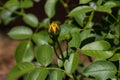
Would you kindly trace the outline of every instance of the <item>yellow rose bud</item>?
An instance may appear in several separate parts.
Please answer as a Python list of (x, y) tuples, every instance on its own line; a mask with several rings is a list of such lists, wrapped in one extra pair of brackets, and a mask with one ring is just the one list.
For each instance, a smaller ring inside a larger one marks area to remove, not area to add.
[(53, 22), (49, 25), (48, 31), (51, 37), (55, 37), (59, 36), (60, 31), (60, 27), (58, 26), (59, 25)]

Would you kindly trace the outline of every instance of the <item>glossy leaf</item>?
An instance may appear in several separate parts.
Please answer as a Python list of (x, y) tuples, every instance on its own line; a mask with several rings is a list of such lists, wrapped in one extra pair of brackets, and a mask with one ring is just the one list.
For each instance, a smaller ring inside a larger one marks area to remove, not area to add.
[(102, 0), (98, 0), (96, 3), (97, 7), (98, 6), (102, 5), (103, 1)]
[(49, 35), (46, 31), (42, 31), (38, 33), (35, 33), (32, 38), (34, 42), (38, 45), (48, 44), (48, 40), (50, 39)]
[[(10, 7), (8, 7), (9, 10), (5, 10), (5, 9), (4, 10), (1, 10), (1, 13), (0, 16), (3, 21), (3, 22), (6, 25), (8, 24), (16, 18), (16, 16), (12, 16), (13, 13), (13, 11), (17, 10), (19, 7), (16, 6), (10, 6)], [(10, 11), (9, 11), (10, 10)]]
[(10, 0), (6, 2), (4, 6), (10, 8), (8, 7), (15, 6), (20, 6), (19, 1), (17, 0)]
[[(64, 62), (62, 60), (58, 59), (57, 63), (58, 61), (58, 66), (61, 67), (65, 66), (64, 65)], [(67, 51), (64, 51), (63, 54), (64, 57), (67, 57)], [(70, 52), (71, 51), (68, 51), (68, 56)], [(61, 59), (61, 54), (60, 57)]]
[(24, 74), (34, 69), (35, 67), (32, 63), (24, 62), (23, 63), (19, 63), (11, 69), (10, 73), (8, 75), (6, 80), (14, 80), (14, 79), (19, 77)]
[(67, 15), (70, 16), (77, 16), (78, 15), (87, 13), (92, 11), (94, 9), (92, 7), (88, 6), (80, 6), (75, 8)]
[(86, 30), (85, 30), (80, 33), (81, 39), (81, 41), (85, 40), (87, 38), (93, 36), (91, 35), (91, 31), (92, 30), (88, 29)]
[(72, 36), (72, 40), (69, 42), (69, 46), (72, 47), (79, 48), (79, 47), (81, 43), (81, 37), (79, 32), (73, 32), (75, 33), (71, 33)]
[(43, 27), (48, 28), (48, 26), (50, 23), (50, 19), (48, 18), (43, 19), (40, 23), (40, 27)]
[(110, 58), (113, 54), (113, 52), (111, 51), (107, 51), (95, 50), (82, 50), (83, 54), (96, 58), (105, 60), (106, 59)]
[(83, 46), (81, 50), (108, 50), (111, 46), (107, 41), (101, 40), (102, 41), (97, 41), (87, 44), (84, 46)]
[(45, 66), (49, 65), (52, 60), (53, 56), (53, 50), (51, 46), (47, 45), (44, 44), (44, 45), (39, 46), (37, 50), (36, 57), (38, 62), (43, 66)]
[(61, 27), (61, 31), (59, 36), (59, 40), (65, 40), (67, 34), (71, 34), (75, 32), (79, 32), (81, 30), (74, 25), (72, 24), (64, 24), (59, 27)]
[(71, 31), (74, 27), (74, 25), (70, 24), (62, 24), (64, 25), (60, 25), (61, 29), (60, 36), (63, 36)]
[(35, 0), (33, 1), (37, 3), (41, 1), (42, 0)]
[(58, 66), (61, 67), (65, 66), (64, 65), (64, 62), (59, 59), (58, 59), (57, 63), (58, 61)]
[(110, 8), (111, 8), (115, 7), (120, 6), (120, 2), (118, 1), (108, 1), (103, 5)]
[(97, 61), (90, 64), (83, 72), (84, 75), (88, 77), (91, 76), (96, 78), (96, 80), (106, 80), (106, 79), (115, 77), (117, 70), (116, 66), (112, 63), (111, 62), (102, 60), (103, 61)]
[(80, 5), (81, 4), (85, 4), (91, 1), (92, 0), (79, 0)]
[(110, 39), (114, 39), (115, 37), (116, 36), (110, 33), (107, 33), (101, 32), (103, 37), (106, 36), (106, 38)]
[(53, 70), (50, 76), (50, 80), (64, 80), (62, 79), (63, 77), (63, 72), (62, 72), (59, 70)]
[(55, 14), (55, 10), (56, 4), (58, 0), (47, 0), (45, 4), (45, 12), (49, 18), (52, 18)]
[(28, 8), (33, 7), (33, 1), (31, 0), (23, 0), (25, 1), (21, 1), (21, 7), (24, 8)]
[(25, 14), (23, 17), (23, 21), (27, 24), (32, 27), (38, 27), (38, 23), (39, 23), (38, 19), (35, 15), (31, 14)]
[(94, 10), (93, 13), (92, 11), (87, 22), (85, 25), (84, 29), (92, 27), (92, 22), (94, 14)]
[(83, 53), (89, 56), (101, 59), (105, 59), (110, 58), (113, 54), (113, 52), (112, 51), (108, 51), (109, 48), (111, 47), (109, 43), (105, 41), (101, 40), (103, 41), (98, 41), (90, 43), (82, 47), (81, 50)]
[(31, 37), (33, 33), (31, 29), (25, 26), (17, 26), (15, 27), (14, 27), (10, 30), (8, 34), (11, 38), (16, 39), (26, 39)]
[(45, 80), (46, 76), (47, 78), (48, 70), (44, 68), (37, 68), (33, 70), (29, 73), (27, 75), (25, 78), (25, 80)]
[(16, 49), (15, 56), (15, 60), (16, 58), (17, 63), (22, 62), (31, 62), (33, 60), (34, 56), (34, 52), (33, 45), (31, 41), (23, 41), (20, 43), (19, 44)]
[(64, 67), (67, 74), (70, 75), (74, 72), (77, 67), (79, 58), (79, 55), (76, 53), (72, 53), (69, 58), (69, 60), (66, 60), (64, 64)]
[(120, 53), (115, 53), (115, 55), (111, 58), (108, 60), (112, 61), (116, 61), (120, 60)]
[(76, 21), (79, 25), (83, 27), (84, 20), (86, 16), (85, 14), (79, 14), (81, 15), (77, 15), (74, 17)]
[(44, 68), (45, 69), (41, 69), (40, 73), (37, 79), (38, 80), (45, 80), (46, 76), (47, 78), (48, 70)]
[(112, 12), (110, 7), (102, 6), (98, 6), (100, 7), (97, 7), (96, 11), (108, 13), (111, 13)]

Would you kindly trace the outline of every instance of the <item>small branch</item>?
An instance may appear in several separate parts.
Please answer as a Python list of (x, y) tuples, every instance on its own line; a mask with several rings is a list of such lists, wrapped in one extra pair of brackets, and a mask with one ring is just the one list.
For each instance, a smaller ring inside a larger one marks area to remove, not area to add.
[(59, 43), (58, 39), (56, 39), (57, 44), (60, 51), (61, 56), (64, 63), (65, 60), (61, 47)]
[(55, 48), (55, 46), (53, 46), (55, 53), (58, 59), (62, 60), (57, 53), (57, 52)]
[(24, 15), (24, 13), (16, 11), (13, 11), (5, 7), (0, 7), (1, 10), (5, 10), (4, 9), (11, 12), (16, 14), (19, 15)]
[(113, 50), (113, 52), (114, 54), (105, 60), (108, 60), (112, 58), (115, 54), (118, 49), (120, 49), (120, 47), (116, 48)]
[(56, 50), (55, 45), (56, 41), (55, 43), (56, 39), (55, 38), (55, 42), (54, 39), (52, 39), (53, 41), (53, 45), (54, 51), (58, 59), (59, 59), (63, 61), (63, 59), (59, 57), (59, 56)]
[(20, 0), (20, 1), (21, 13), (24, 13), (24, 8), (22, 6), (23, 0)]
[(109, 13), (110, 16), (115, 20), (117, 21), (115, 22), (119, 22), (119, 21), (116, 17)]
[(66, 48), (67, 54), (66, 58), (68, 58), (69, 57), (68, 52), (68, 40), (66, 44), (67, 44), (67, 50)]
[(89, 19), (85, 26), (83, 30), (84, 30), (90, 26), (88, 25), (92, 22), (94, 14), (94, 11), (92, 11), (89, 17)]
[(72, 76), (68, 75), (66, 71), (62, 69), (58, 68), (50, 67), (40, 67), (42, 68), (50, 70), (57, 70), (61, 71), (71, 78), (74, 78)]
[(66, 13), (69, 13), (70, 12), (68, 8), (68, 4), (66, 3), (62, 0), (60, 0), (61, 3), (65, 9)]
[(73, 75), (74, 80), (77, 80), (77, 78), (75, 74), (73, 72), (72, 76)]

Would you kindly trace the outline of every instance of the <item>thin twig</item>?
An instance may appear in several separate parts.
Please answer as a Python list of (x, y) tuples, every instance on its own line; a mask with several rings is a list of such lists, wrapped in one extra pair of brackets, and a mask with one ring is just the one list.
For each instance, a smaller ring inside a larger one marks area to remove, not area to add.
[(62, 60), (57, 53), (57, 52), (55, 48), (55, 46), (53, 46), (55, 53), (58, 59)]
[(113, 15), (109, 13), (110, 16), (115, 20), (117, 21), (115, 22), (119, 22), (119, 20)]
[(77, 78), (75, 74), (73, 72), (72, 76), (73, 75), (74, 80), (77, 80)]
[(69, 57), (68, 52), (68, 42), (66, 43), (67, 45), (67, 50), (66, 48), (67, 54), (66, 58), (68, 58)]
[(20, 12), (16, 11), (13, 11), (8, 8), (4, 7), (0, 7), (1, 10), (5, 10), (4, 9), (13, 13), (17, 14), (18, 15), (22, 15), (22, 17), (25, 13)]
[(61, 47), (59, 43), (58, 39), (56, 39), (57, 44), (60, 51), (61, 56), (64, 63), (65, 60)]
[(65, 4), (66, 3), (62, 0), (60, 0), (61, 3), (65, 9), (66, 13), (69, 13), (70, 12), (68, 8), (68, 4), (67, 3)]

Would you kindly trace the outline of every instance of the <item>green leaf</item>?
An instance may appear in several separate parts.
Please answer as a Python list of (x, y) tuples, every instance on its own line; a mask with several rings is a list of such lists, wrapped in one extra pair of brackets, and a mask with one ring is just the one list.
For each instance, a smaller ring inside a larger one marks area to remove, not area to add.
[[(58, 66), (61, 67), (65, 66), (64, 65), (64, 62), (62, 60), (58, 59), (57, 63), (58, 61)], [(64, 51), (63, 54), (64, 57), (67, 57), (67, 51)], [(70, 49), (68, 52), (68, 56), (70, 52), (71, 53)], [(60, 57), (61, 59), (61, 54)]]
[(32, 27), (38, 27), (38, 23), (39, 23), (38, 19), (35, 15), (31, 14), (25, 14), (23, 17), (23, 21), (27, 24)]
[(115, 37), (115, 35), (114, 35), (109, 32), (110, 33), (101, 32), (103, 37), (106, 37), (108, 39), (114, 39)]
[(92, 7), (88, 6), (80, 6), (75, 8), (67, 15), (70, 16), (77, 16), (78, 15), (87, 13), (92, 11), (94, 9)]
[(11, 38), (16, 39), (26, 39), (31, 37), (33, 33), (31, 29), (25, 26), (17, 26), (15, 27), (14, 27), (10, 30), (8, 34)]
[(79, 55), (76, 53), (72, 53), (69, 58), (69, 60), (66, 60), (64, 64), (64, 67), (67, 74), (70, 75), (74, 72), (77, 67), (79, 58)]
[(77, 15), (74, 17), (76, 21), (79, 25), (83, 27), (84, 20), (86, 16), (85, 14), (79, 14), (81, 15)]
[(107, 51), (95, 50), (80, 50), (84, 53), (83, 54), (96, 58), (104, 60), (110, 58), (114, 53), (111, 51)]
[(82, 4), (86, 4), (92, 0), (79, 0), (79, 3)]
[(19, 77), (28, 72), (34, 69), (35, 67), (32, 63), (24, 62), (22, 63), (20, 63), (13, 67), (8, 75), (6, 80), (14, 80), (14, 79)]
[(23, 41), (20, 43), (19, 44), (16, 49), (15, 56), (15, 60), (16, 58), (17, 63), (22, 62), (31, 62), (34, 57), (34, 52), (33, 45), (31, 41)]
[(40, 27), (43, 27), (48, 28), (48, 26), (50, 23), (50, 19), (48, 18), (43, 19), (40, 23)]
[(64, 62), (59, 59), (58, 59), (57, 63), (58, 61), (58, 66), (61, 67), (65, 66), (64, 65)]
[[(13, 12), (18, 9), (19, 7), (16, 6), (10, 6), (10, 7), (8, 7), (9, 10), (5, 10), (5, 9), (4, 10), (1, 10), (0, 17), (2, 19), (4, 24), (6, 25), (8, 24), (16, 18), (16, 16), (12, 16)], [(9, 11), (10, 10), (10, 11)]]
[(103, 1), (104, 0), (98, 0), (95, 4), (98, 6), (102, 5)]
[(17, 0), (10, 0), (6, 2), (4, 6), (10, 8), (8, 7), (15, 6), (20, 6), (19, 1)]
[(120, 60), (120, 53), (115, 53), (115, 54), (112, 58), (108, 59), (111, 61), (115, 61)]
[(59, 40), (65, 40), (67, 34), (74, 33), (75, 32), (79, 32), (81, 30), (74, 25), (72, 24), (62, 24), (64, 25), (60, 25), (61, 29), (61, 31), (59, 36)]
[(84, 46), (83, 46), (81, 50), (108, 50), (111, 46), (107, 41), (101, 40), (102, 41), (97, 41), (87, 44)]
[(63, 77), (63, 72), (59, 70), (53, 70), (50, 76), (50, 80), (64, 80), (62, 79)]
[(83, 53), (84, 54), (88, 55), (89, 56), (101, 59), (105, 59), (110, 58), (113, 54), (113, 52), (112, 51), (108, 51), (109, 48), (111, 47), (109, 43), (106, 41), (100, 40), (102, 41), (98, 41), (90, 43), (82, 47), (81, 50)]
[(55, 10), (56, 4), (58, 0), (47, 0), (45, 4), (45, 12), (49, 18), (52, 18), (55, 14)]
[(48, 70), (44, 68), (41, 68), (40, 73), (37, 79), (38, 80), (45, 80), (46, 76), (47, 78)]
[(87, 22), (85, 25), (84, 29), (92, 27), (92, 22), (94, 14), (94, 10), (93, 13), (92, 11)]
[(25, 80), (45, 80), (46, 76), (47, 78), (48, 70), (44, 68), (37, 68), (33, 70), (29, 73), (27, 75), (25, 78)]
[(42, 0), (35, 0), (33, 1), (37, 3), (41, 1)]
[(42, 32), (36, 33), (34, 34), (32, 38), (34, 42), (38, 45), (48, 44), (48, 41), (50, 38), (48, 34), (48, 32), (44, 31), (40, 31)]
[(33, 1), (31, 0), (23, 0), (25, 1), (20, 1), (22, 2), (21, 5), (22, 8), (28, 8), (33, 7)]
[(111, 13), (112, 12), (110, 7), (102, 6), (98, 6), (100, 7), (97, 7), (96, 11), (108, 13)]
[(38, 62), (43, 66), (45, 66), (49, 65), (52, 60), (53, 56), (53, 50), (51, 46), (47, 45), (44, 44), (44, 45), (39, 46), (37, 50), (36, 57)]
[(92, 36), (90, 33), (91, 33), (91, 29), (86, 29), (88, 30), (85, 30), (80, 33), (81, 38), (81, 42), (82, 41)]
[(116, 66), (112, 63), (111, 62), (102, 60), (103, 61), (97, 61), (90, 64), (83, 72), (84, 75), (88, 77), (91, 76), (96, 78), (96, 80), (106, 80), (106, 79), (115, 77), (117, 70)]
[(81, 43), (81, 37), (79, 32), (73, 32), (75, 33), (71, 33), (72, 37), (72, 40), (68, 43), (70, 47), (72, 47), (79, 48), (79, 47)]
[(112, 8), (115, 7), (120, 6), (120, 1), (108, 1), (103, 5), (106, 7)]
[(61, 27), (60, 37), (66, 35), (64, 34), (68, 34), (75, 26), (71, 24), (64, 24), (59, 26)]

